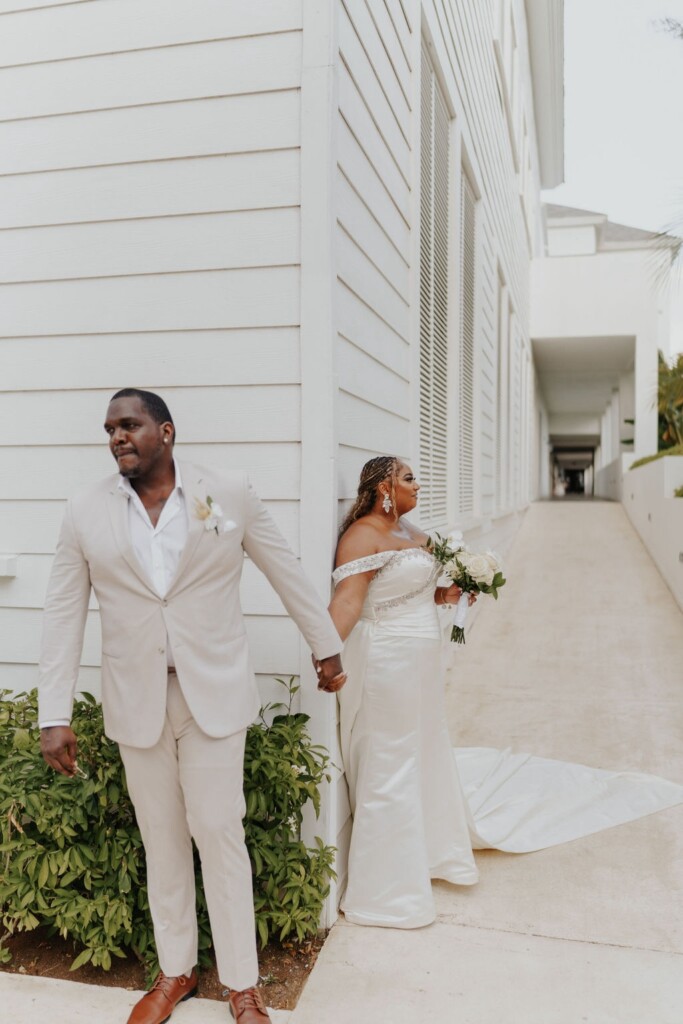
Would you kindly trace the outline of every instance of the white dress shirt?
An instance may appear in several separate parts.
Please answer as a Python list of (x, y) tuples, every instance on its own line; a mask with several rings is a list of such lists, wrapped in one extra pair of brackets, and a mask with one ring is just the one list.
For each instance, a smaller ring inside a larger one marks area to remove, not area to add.
[[(119, 476), (118, 488), (128, 499), (129, 514), (128, 519), (130, 538), (134, 552), (145, 573), (161, 598), (165, 596), (176, 573), (182, 552), (186, 544), (189, 527), (185, 498), (183, 492), (179, 466), (174, 458), (175, 476), (175, 485), (162, 510), (156, 526), (152, 522), (139, 496), (127, 478)], [(167, 648), (170, 654), (170, 644)]]
[[(165, 596), (176, 573), (182, 552), (186, 544), (189, 527), (187, 510), (178, 463), (174, 458), (175, 485), (162, 510), (155, 527), (152, 523), (148, 513), (128, 478), (119, 475), (118, 489), (128, 502), (128, 517), (129, 535), (134, 552), (147, 577), (160, 597)], [(40, 728), (69, 724), (69, 720), (54, 720), (40, 723)], [(167, 637), (166, 649), (169, 668), (175, 667), (170, 642)]]

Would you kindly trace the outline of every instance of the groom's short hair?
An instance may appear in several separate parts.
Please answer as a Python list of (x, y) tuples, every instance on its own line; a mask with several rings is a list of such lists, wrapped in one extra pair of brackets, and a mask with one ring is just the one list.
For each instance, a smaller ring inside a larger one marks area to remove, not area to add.
[(176, 431), (174, 422), (169, 409), (166, 403), (159, 395), (147, 390), (131, 387), (120, 390), (112, 396), (110, 402), (120, 398), (133, 397), (138, 397), (145, 411), (158, 423), (170, 422), (174, 429), (173, 443), (175, 443), (176, 437)]

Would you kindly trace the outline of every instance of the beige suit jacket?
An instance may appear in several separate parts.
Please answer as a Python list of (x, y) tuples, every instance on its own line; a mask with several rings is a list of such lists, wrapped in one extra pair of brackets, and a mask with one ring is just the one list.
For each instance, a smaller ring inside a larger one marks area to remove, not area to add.
[[(117, 474), (80, 493), (68, 503), (48, 588), (39, 674), (39, 720), (70, 719), (77, 681), (90, 591), (92, 586), (99, 602), (102, 631), (102, 700), (106, 733), (110, 738), (133, 747), (150, 747), (158, 741), (165, 717), (167, 673), (166, 645), (168, 636), (183, 693), (198, 725), (208, 736), (223, 737), (246, 727), (258, 713), (259, 701), (238, 593), (245, 552), (267, 576), (317, 657), (328, 657), (341, 651), (342, 644), (323, 603), (243, 473), (218, 474), (181, 461), (181, 472), (190, 530), (175, 578), (164, 599), (156, 592), (134, 554), (129, 534), (127, 499), (117, 486)], [(236, 524), (218, 535), (194, 515), (195, 497), (205, 503), (208, 495), (222, 507), (224, 522)]]

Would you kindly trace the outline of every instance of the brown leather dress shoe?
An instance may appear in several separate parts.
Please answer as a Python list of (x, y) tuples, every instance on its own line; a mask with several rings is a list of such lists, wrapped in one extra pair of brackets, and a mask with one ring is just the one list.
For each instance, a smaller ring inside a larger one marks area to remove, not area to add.
[(260, 991), (256, 986), (242, 991), (230, 991), (228, 997), (230, 1007), (232, 1015), (237, 1024), (263, 1024), (267, 1021), (271, 1021)]
[(167, 977), (161, 971), (152, 987), (135, 1006), (128, 1020), (128, 1024), (165, 1024), (170, 1018), (177, 1004), (196, 995), (197, 991), (198, 979), (197, 972), (194, 968), (190, 976)]

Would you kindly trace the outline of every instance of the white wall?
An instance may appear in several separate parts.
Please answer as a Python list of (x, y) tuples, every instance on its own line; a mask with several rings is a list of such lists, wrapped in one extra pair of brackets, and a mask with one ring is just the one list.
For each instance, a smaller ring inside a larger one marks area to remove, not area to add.
[(683, 498), (673, 498), (673, 491), (683, 485), (683, 456), (671, 456), (658, 459), (645, 465), (624, 473), (622, 485), (622, 501), (626, 512), (681, 608), (683, 609)]
[(563, 229), (562, 231), (552, 230), (548, 232), (548, 257), (594, 254), (597, 248), (596, 241), (596, 228), (591, 225)]
[(636, 393), (628, 392), (629, 404), (634, 403), (631, 415), (635, 415), (634, 451), (637, 456), (651, 454), (657, 450), (657, 416), (653, 401), (657, 376), (657, 351), (661, 321), (658, 297), (654, 290), (651, 264), (647, 249), (611, 252), (601, 252), (589, 257), (567, 256), (563, 258), (533, 260), (531, 286), (533, 316), (532, 335), (536, 338), (552, 339), (605, 338), (635, 337), (635, 369)]
[[(100, 0), (94, 3), (27, 5), (9, 1), (0, 5), (0, 243), (1, 362), (0, 437), (0, 549), (19, 554), (16, 579), (0, 582), (0, 666), (3, 687), (33, 687), (44, 591), (65, 499), (78, 488), (113, 470), (101, 426), (109, 395), (126, 384), (154, 388), (167, 399), (178, 425), (180, 457), (247, 470), (294, 547), (298, 549), (301, 471), (300, 356), (300, 175), (302, 19), (301, 0), (198, 0), (190, 6), (177, 0)], [(296, 631), (264, 578), (246, 566), (243, 596), (254, 657), (264, 697), (273, 692), (270, 677), (299, 672), (300, 654)], [(97, 613), (93, 611), (83, 658), (82, 686), (97, 690), (99, 657)]]
[(595, 497), (613, 501), (621, 501), (622, 491), (622, 480), (623, 466), (622, 457), (620, 456), (602, 466), (596, 465), (594, 493)]
[(339, 497), (347, 504), (355, 496), (360, 468), (372, 455), (389, 453), (415, 460), (416, 454), (411, 431), (413, 362), (411, 345), (415, 268), (412, 246), (415, 176), (415, 81), (419, 82), (419, 49), (419, 7), (414, 3), (401, 4), (396, 0), (337, 0), (338, 56), (335, 195), (336, 315), (337, 429), (339, 468)]

